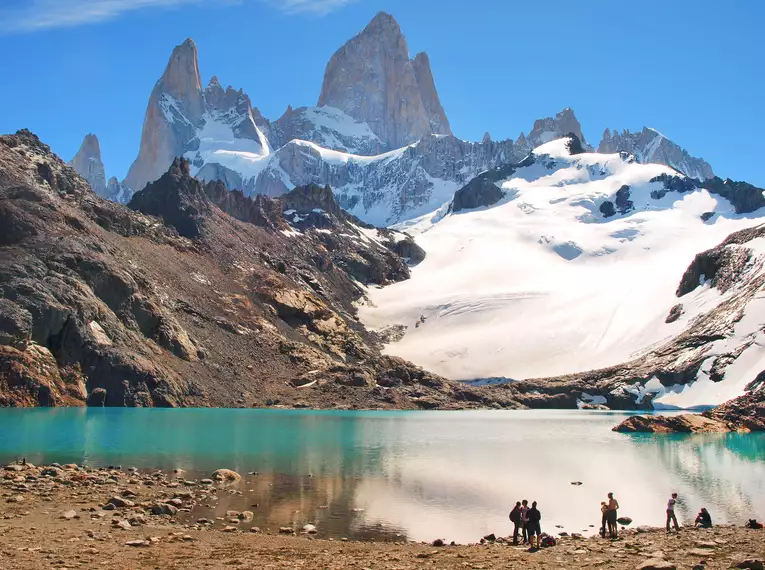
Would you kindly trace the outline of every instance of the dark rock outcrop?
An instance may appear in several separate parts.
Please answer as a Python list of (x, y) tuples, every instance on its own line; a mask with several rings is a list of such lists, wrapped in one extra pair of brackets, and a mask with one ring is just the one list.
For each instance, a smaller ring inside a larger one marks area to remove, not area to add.
[(630, 211), (634, 210), (634, 203), (630, 199), (630, 187), (627, 185), (623, 185), (617, 192), (615, 196), (615, 204), (616, 208), (620, 214), (625, 214)]
[(665, 320), (665, 323), (669, 324), (677, 321), (684, 312), (683, 304), (678, 304), (673, 306)]
[(616, 211), (613, 201), (607, 200), (600, 205), (599, 210), (603, 215), (605, 219), (606, 218), (612, 217), (616, 215)]
[(663, 174), (652, 179), (651, 182), (661, 182), (664, 188), (650, 192), (653, 199), (661, 199), (669, 192), (677, 192), (681, 193), (693, 191), (700, 188), (705, 189), (711, 193), (723, 197), (732, 204), (737, 214), (745, 214), (754, 212), (765, 206), (764, 190), (745, 182), (739, 182), (728, 179), (724, 180), (715, 176), (702, 181), (693, 178)]
[(189, 162), (182, 158), (175, 158), (168, 172), (164, 174), (156, 181), (148, 184), (145, 189), (135, 193), (127, 207), (137, 211), (162, 218), (166, 225), (175, 227), (181, 236), (193, 239), (200, 237), (205, 217), (210, 213), (209, 201), (205, 193), (201, 182), (190, 176), (189, 169)]
[(582, 144), (582, 142), (577, 134), (571, 132), (566, 135), (568, 139), (566, 146), (569, 152), (572, 156), (575, 155), (585, 153), (586, 151)]
[(492, 181), (486, 176), (480, 175), (456, 192), (455, 192), (452, 204), (452, 211), (456, 213), (464, 210), (492, 206), (501, 200), (504, 196), (504, 192)]
[(710, 193), (722, 196), (732, 203), (735, 209), (736, 213), (741, 214), (750, 213), (756, 211), (765, 206), (765, 197), (763, 194), (764, 190), (745, 182), (739, 182), (728, 179), (724, 180), (718, 177), (713, 177), (702, 182), (701, 187), (709, 191)]
[(765, 234), (765, 226), (752, 227), (732, 234), (716, 247), (696, 255), (694, 259), (684, 274), (676, 294), (681, 297), (689, 293), (705, 282), (709, 282), (714, 287), (724, 293), (737, 282), (750, 261), (752, 254), (751, 249), (735, 247)]
[(516, 163), (506, 163), (482, 172), (457, 191), (450, 206), (450, 211), (455, 213), (463, 210), (494, 205), (503, 198), (505, 194), (496, 183), (508, 178), (521, 168), (533, 165), (536, 160), (535, 154), (531, 153), (523, 161)]

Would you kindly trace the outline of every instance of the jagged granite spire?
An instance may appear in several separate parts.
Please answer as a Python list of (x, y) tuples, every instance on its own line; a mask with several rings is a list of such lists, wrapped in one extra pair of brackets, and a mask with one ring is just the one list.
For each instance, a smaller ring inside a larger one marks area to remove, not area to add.
[(441, 103), (436, 89), (434, 80), (431, 69), (429, 57), (424, 51), (416, 55), (412, 62), (415, 75), (419, 88), (423, 104), (427, 113), (431, 128), (433, 133), (440, 134), (452, 134), (449, 122)]
[[(122, 199), (128, 199), (131, 194), (140, 190), (163, 175), (176, 157), (183, 156), (193, 161), (192, 173), (197, 176), (219, 149), (215, 145), (217, 139), (203, 136), (202, 131), (209, 126), (228, 142), (221, 143), (230, 147), (230, 139), (245, 140), (241, 144), (250, 156), (258, 152), (269, 153), (267, 138), (259, 130), (258, 121), (267, 130), (268, 124), (252, 107), (249, 97), (240, 89), (236, 90), (230, 86), (224, 90), (217, 78), (213, 76), (207, 88), (203, 90), (198, 64), (197, 48), (193, 40), (189, 39), (174, 49), (164, 72), (156, 84), (150, 98), (144, 122), (139, 153), (123, 184), (126, 189)], [(227, 165), (218, 165), (218, 170), (224, 170)], [(228, 130), (230, 134), (220, 135)]]
[(349, 41), (334, 54), (327, 65), (318, 105), (336, 107), (357, 120), (366, 122), (375, 134), (391, 149), (410, 144), (431, 133), (451, 134), (450, 127), (438, 98), (427, 58), (421, 55), (416, 63), (410, 60), (408, 45), (396, 20), (386, 12), (379, 12), (363, 31)]
[(95, 134), (87, 134), (84, 139), (76, 155), (68, 164), (80, 175), (87, 180), (93, 190), (101, 196), (106, 196), (106, 178), (104, 166), (102, 161), (99, 141)]
[(143, 125), (141, 143), (138, 156), (132, 165), (123, 184), (135, 191), (141, 190), (148, 182), (158, 179), (166, 170), (176, 156), (181, 156), (184, 152), (186, 143), (194, 137), (196, 129), (201, 123), (205, 108), (201, 81), (198, 65), (197, 47), (193, 40), (188, 39), (174, 49), (163, 74), (154, 87), (149, 102)]

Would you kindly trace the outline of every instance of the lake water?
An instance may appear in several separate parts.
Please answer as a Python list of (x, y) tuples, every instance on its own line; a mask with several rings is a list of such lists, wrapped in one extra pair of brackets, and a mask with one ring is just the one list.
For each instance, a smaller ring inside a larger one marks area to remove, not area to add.
[(220, 493), (220, 500), (205, 513), (202, 505), (191, 517), (225, 514), (226, 509), (255, 511), (255, 525), (272, 529), (291, 524), (316, 523), (321, 535), (335, 537), (472, 542), (489, 533), (506, 534), (512, 530), (507, 515), (516, 499), (538, 500), (544, 532), (595, 532), (600, 519), (599, 503), (612, 490), (621, 504), (620, 515), (634, 518), (634, 524), (662, 525), (667, 496), (674, 491), (680, 493), (679, 519), (689, 521), (702, 505), (708, 508), (716, 522), (740, 522), (753, 517), (765, 519), (765, 434), (719, 434), (684, 436), (623, 435), (610, 430), (628, 414), (608, 412), (565, 411), (363, 412), (192, 409), (0, 409), (0, 461), (7, 462), (23, 456), (33, 463), (72, 462), (95, 467), (113, 465), (186, 470), (195, 477), (207, 477), (216, 468), (231, 468), (246, 476), (238, 487), (243, 496)]

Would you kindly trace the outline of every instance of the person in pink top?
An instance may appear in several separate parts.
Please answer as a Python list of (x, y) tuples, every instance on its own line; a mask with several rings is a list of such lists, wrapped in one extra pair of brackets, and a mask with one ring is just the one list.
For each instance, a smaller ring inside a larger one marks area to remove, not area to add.
[(666, 532), (669, 533), (670, 531), (670, 525), (671, 521), (674, 525), (674, 528), (677, 533), (680, 529), (677, 518), (675, 514), (675, 506), (677, 501), (678, 495), (677, 493), (673, 493), (667, 503), (666, 516), (667, 514), (666, 523)]

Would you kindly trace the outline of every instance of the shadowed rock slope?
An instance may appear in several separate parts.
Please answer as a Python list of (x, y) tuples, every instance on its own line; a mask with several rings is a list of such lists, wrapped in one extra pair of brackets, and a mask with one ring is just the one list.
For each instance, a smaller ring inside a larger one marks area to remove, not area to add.
[(217, 183), (204, 184), (189, 176), (189, 163), (177, 159), (166, 174), (134, 196), (129, 208), (98, 197), (86, 182), (27, 130), (0, 138), (0, 406), (104, 405), (111, 406), (308, 406), (322, 408), (393, 408), (510, 407), (518, 405), (509, 393), (470, 388), (444, 380), (402, 360), (380, 355), (379, 341), (357, 322), (353, 303), (363, 295), (363, 286), (376, 286), (409, 277), (408, 267), (391, 248), (417, 249), (408, 237), (363, 225), (339, 209), (329, 188), (301, 187), (278, 199), (248, 198)]

